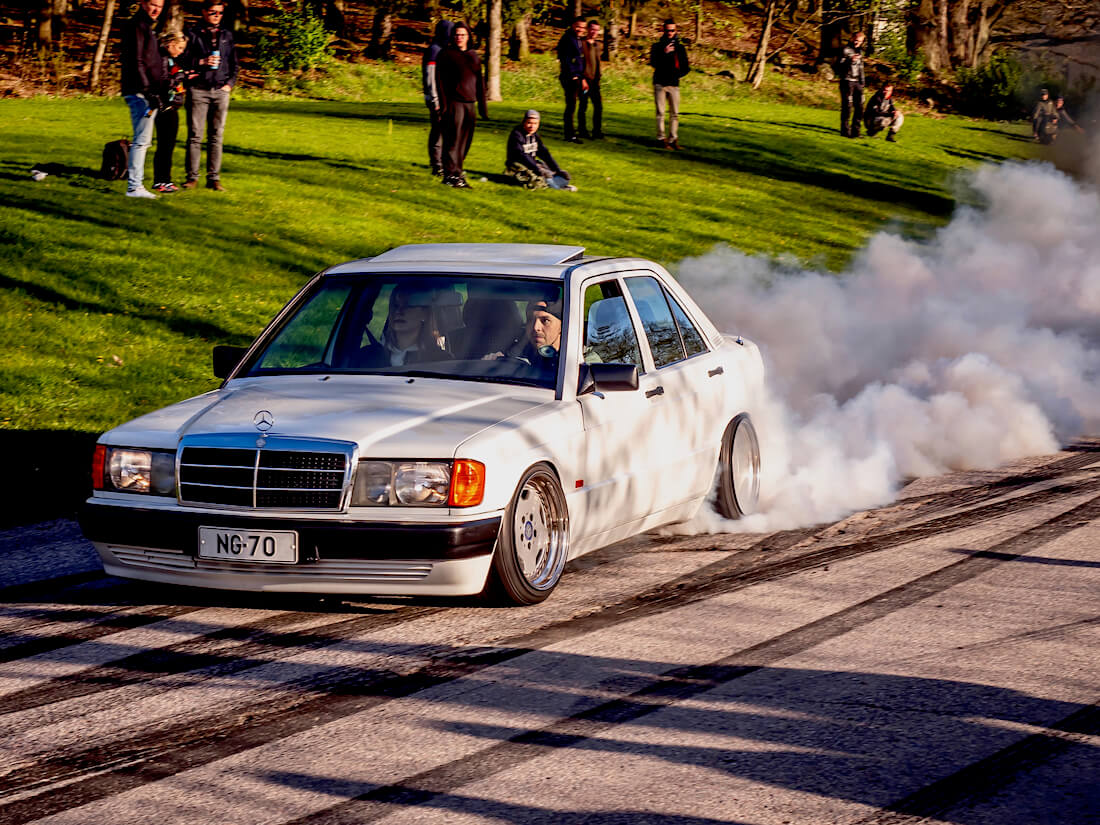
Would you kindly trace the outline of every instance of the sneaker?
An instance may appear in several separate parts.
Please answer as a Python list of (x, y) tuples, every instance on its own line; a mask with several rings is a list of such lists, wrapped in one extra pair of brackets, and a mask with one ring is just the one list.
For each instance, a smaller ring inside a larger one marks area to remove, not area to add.
[(681, 149), (677, 139), (674, 139), (669, 142), (669, 148), (678, 151)]
[(471, 188), (464, 174), (459, 174), (451, 185), (455, 188)]
[(154, 183), (153, 188), (156, 192), (163, 193), (174, 193), (179, 191), (179, 187), (171, 182), (164, 183)]
[(431, 175), (435, 177), (442, 177), (444, 174), (442, 167), (432, 167), (431, 171)]
[(578, 189), (575, 185), (569, 184), (568, 184), (563, 187), (564, 190), (574, 192), (578, 191)]
[(891, 132), (887, 134), (886, 139), (887, 142), (897, 142), (896, 133)]
[(592, 139), (597, 140), (601, 140), (605, 138), (605, 135), (601, 132), (594, 132), (591, 136)]
[(583, 144), (583, 142), (580, 138), (576, 136), (571, 136), (573, 137), (565, 138), (566, 142), (577, 144)]
[(187, 181), (182, 185), (182, 189), (189, 190), (197, 188), (197, 180), (192, 179)]
[(222, 192), (226, 191), (225, 187), (221, 184), (220, 180), (208, 180), (206, 184), (206, 188), (212, 190)]
[(155, 199), (157, 196), (143, 187), (138, 188), (125, 191), (125, 196), (135, 198)]

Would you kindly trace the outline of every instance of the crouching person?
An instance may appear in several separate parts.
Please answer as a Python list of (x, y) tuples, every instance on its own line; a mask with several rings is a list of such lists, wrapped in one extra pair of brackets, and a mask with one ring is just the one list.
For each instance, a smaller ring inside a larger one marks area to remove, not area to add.
[(865, 125), (868, 136), (873, 136), (884, 129), (888, 130), (886, 140), (890, 142), (896, 142), (898, 133), (904, 122), (904, 116), (894, 105), (893, 97), (894, 85), (887, 83), (870, 99), (864, 111)]
[(576, 191), (576, 187), (570, 184), (570, 175), (559, 166), (539, 136), (540, 115), (538, 111), (531, 109), (526, 112), (523, 121), (513, 129), (508, 137), (505, 174), (515, 179), (517, 183), (529, 189), (555, 188)]

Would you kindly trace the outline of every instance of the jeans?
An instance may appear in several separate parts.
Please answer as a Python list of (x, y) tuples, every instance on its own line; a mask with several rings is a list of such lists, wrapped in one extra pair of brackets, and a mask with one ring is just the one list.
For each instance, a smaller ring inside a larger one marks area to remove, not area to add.
[(199, 174), (199, 160), (205, 132), (209, 126), (207, 137), (207, 181), (219, 180), (222, 161), (224, 128), (230, 97), (230, 91), (225, 89), (208, 90), (196, 88), (190, 88), (187, 99), (188, 131), (186, 162), (186, 176), (188, 181), (198, 180)]
[(144, 169), (147, 152), (152, 142), (156, 113), (149, 105), (144, 96), (140, 95), (126, 95), (124, 98), (129, 108), (133, 131), (133, 138), (129, 153), (128, 176), (128, 192), (143, 188)]
[(654, 93), (656, 108), (656, 116), (657, 136), (658, 140), (665, 140), (665, 122), (666, 100), (671, 111), (669, 119), (669, 140), (674, 141), (678, 140), (678, 117), (680, 102), (680, 86), (663, 86), (654, 84)]

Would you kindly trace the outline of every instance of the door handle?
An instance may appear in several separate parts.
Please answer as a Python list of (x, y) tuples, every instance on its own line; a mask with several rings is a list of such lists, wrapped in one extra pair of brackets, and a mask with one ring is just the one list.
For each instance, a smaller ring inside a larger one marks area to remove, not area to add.
[(663, 386), (658, 386), (645, 392), (645, 397), (650, 398), (655, 396), (659, 396), (664, 395), (664, 391)]
[(713, 377), (724, 374), (724, 369), (721, 365), (713, 369), (707, 371), (708, 377)]

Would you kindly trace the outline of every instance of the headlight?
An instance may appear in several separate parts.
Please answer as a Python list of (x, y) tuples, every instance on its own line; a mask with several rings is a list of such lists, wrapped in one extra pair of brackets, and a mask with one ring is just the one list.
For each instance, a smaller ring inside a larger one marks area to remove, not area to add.
[(416, 463), (399, 463), (394, 465), (394, 493), (401, 504), (423, 505), (428, 504), (445, 504), (448, 498), (451, 472), (450, 463), (414, 462)]
[(170, 452), (142, 450), (114, 447), (106, 447), (104, 457), (105, 478), (108, 483), (105, 487), (125, 492), (142, 493), (149, 493), (157, 495), (172, 495), (175, 490), (175, 454)]
[(484, 464), (468, 460), (448, 461), (389, 461), (361, 460), (357, 470), (351, 504), (355, 506), (473, 506), (481, 503), (484, 491)]

